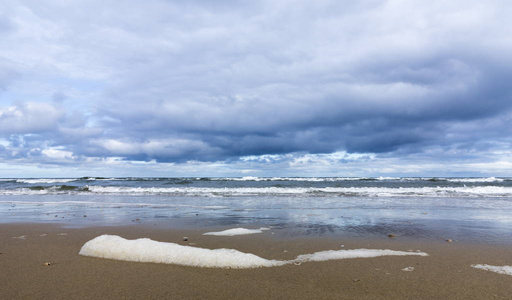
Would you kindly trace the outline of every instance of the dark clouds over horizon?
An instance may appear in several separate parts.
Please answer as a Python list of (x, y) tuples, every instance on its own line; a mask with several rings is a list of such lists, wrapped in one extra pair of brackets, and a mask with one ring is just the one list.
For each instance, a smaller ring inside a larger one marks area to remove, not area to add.
[[(65, 167), (86, 167), (111, 158), (127, 162), (152, 161), (185, 165), (191, 161), (218, 163), (243, 169), (248, 157), (279, 155), (291, 165), (294, 159), (343, 153), (355, 159), (363, 158), (357, 166), (390, 160), (397, 164), (413, 164), (411, 174), (421, 174), (423, 164), (510, 162), (512, 123), (512, 37), (511, 4), (507, 1), (314, 1), (254, 1), (249, 4), (236, 1), (124, 1), (76, 1), (72, 4), (59, 1), (12, 1), (0, 9), (0, 160), (6, 167), (23, 165)], [(268, 161), (258, 164), (252, 160), (251, 168), (271, 175)]]

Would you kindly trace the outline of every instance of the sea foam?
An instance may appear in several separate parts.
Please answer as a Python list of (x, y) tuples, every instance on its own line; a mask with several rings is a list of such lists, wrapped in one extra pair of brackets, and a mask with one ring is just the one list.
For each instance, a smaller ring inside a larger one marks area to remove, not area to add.
[(299, 262), (320, 261), (353, 258), (362, 258), (382, 256), (397, 256), (412, 255), (427, 256), (428, 254), (421, 252), (408, 252), (388, 250), (370, 249), (338, 250), (323, 251), (299, 256), (295, 259), (282, 261), (265, 259), (250, 253), (246, 253), (231, 249), (207, 249), (181, 245), (173, 243), (153, 241), (147, 238), (128, 240), (118, 236), (110, 235), (103, 235), (86, 242), (79, 252), (80, 255), (126, 261), (173, 264), (188, 266), (215, 268), (251, 268), (280, 266)]
[(108, 235), (102, 235), (84, 244), (79, 253), (80, 255), (112, 259), (128, 261), (173, 264), (188, 266), (202, 267), (235, 268), (252, 268), (277, 266), (285, 264), (285, 262), (273, 260), (268, 260), (249, 253), (245, 253), (232, 249), (214, 249), (214, 250), (155, 241), (145, 238), (134, 240), (128, 240), (118, 236)]
[(262, 233), (263, 230), (269, 230), (269, 228), (263, 228), (258, 229), (235, 228), (217, 232), (209, 232), (202, 234), (204, 235), (223, 236), (227, 236), (246, 235), (251, 234)]
[(495, 266), (483, 264), (479, 264), (475, 265), (472, 265), (473, 268), (481, 269), (483, 270), (495, 272), (500, 274), (511, 275), (512, 275), (512, 266)]
[(418, 252), (413, 252), (397, 251), (386, 249), (385, 250), (379, 249), (356, 249), (352, 250), (330, 250), (318, 252), (311, 254), (299, 255), (293, 262), (299, 262), (322, 261), (343, 259), (358, 258), (369, 258), (383, 256), (405, 256), (409, 255), (428, 256), (428, 253)]
[(0, 195), (29, 195), (52, 194), (75, 194), (122, 195), (166, 195), (212, 197), (229, 197), (238, 196), (243, 197), (262, 196), (282, 196), (305, 197), (317, 196), (358, 197), (381, 197), (385, 198), (394, 197), (467, 197), (475, 198), (480, 197), (510, 197), (512, 193), (512, 186), (506, 186), (425, 187), (330, 187), (144, 187), (87, 185), (78, 187), (52, 186), (32, 188), (0, 188)]
[(136, 187), (108, 186), (86, 186), (88, 192), (100, 194), (127, 194), (131, 195), (148, 194), (159, 194), (182, 195), (215, 197), (224, 196), (253, 196), (262, 195), (291, 196), (331, 195), (382, 197), (408, 197), (412, 196), (425, 197), (478, 197), (482, 196), (495, 197), (511, 196), (512, 192), (512, 187), (490, 186), (456, 187), (400, 187), (396, 188), (382, 187), (321, 187), (317, 188), (313, 187), (241, 187), (231, 188), (225, 187), (221, 188), (201, 187)]

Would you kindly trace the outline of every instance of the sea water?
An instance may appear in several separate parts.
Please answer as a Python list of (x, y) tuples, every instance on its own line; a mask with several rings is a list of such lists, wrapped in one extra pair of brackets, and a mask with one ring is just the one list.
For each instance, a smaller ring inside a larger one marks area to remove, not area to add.
[(392, 233), (398, 236), (422, 238), (445, 238), (484, 242), (511, 243), (509, 236), (512, 231), (512, 178), (407, 178), (389, 177), (367, 178), (340, 177), (318, 178), (249, 177), (237, 178), (97, 178), (50, 178), (0, 179), (0, 222), (38, 222), (63, 224), (69, 226), (123, 225), (137, 223), (177, 226), (202, 226), (222, 230), (237, 227), (259, 227), (284, 228), (295, 234), (320, 235), (339, 234), (355, 236), (381, 236)]

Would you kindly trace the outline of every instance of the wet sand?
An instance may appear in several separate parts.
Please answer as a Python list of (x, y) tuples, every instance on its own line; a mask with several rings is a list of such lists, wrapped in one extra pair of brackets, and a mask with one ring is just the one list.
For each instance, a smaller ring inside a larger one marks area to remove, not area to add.
[[(453, 242), (449, 243), (442, 240), (426, 240), (398, 237), (391, 239), (386, 237), (378, 238), (308, 237), (291, 237), (277, 228), (260, 234), (229, 237), (203, 236), (205, 229), (176, 230), (139, 224), (131, 226), (111, 227), (67, 228), (46, 224), (0, 224), (0, 299), (512, 299), (512, 276), (499, 274), (472, 268), (471, 264), (512, 265), (512, 247)], [(78, 252), (84, 243), (102, 234), (112, 234), (131, 239), (146, 237), (154, 240), (206, 248), (231, 248), (270, 259), (294, 259), (297, 255), (326, 250), (369, 248), (373, 249), (418, 250), (428, 253), (428, 257), (417, 256), (362, 258), (307, 263), (277, 267), (249, 269), (229, 269), (188, 267), (175, 265), (128, 262), (80, 256)], [(409, 267), (414, 267), (414, 271), (402, 271)], [(183, 241), (184, 236), (188, 236), (188, 241)], [(45, 266), (46, 261), (52, 265)]]

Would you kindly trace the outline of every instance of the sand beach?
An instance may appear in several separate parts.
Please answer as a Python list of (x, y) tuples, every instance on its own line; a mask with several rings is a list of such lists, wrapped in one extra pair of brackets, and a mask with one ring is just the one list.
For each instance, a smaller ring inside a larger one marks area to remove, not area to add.
[[(512, 276), (476, 269), (470, 266), (474, 264), (505, 265), (510, 263), (512, 247), (450, 242), (443, 240), (422, 240), (402, 237), (388, 238), (346, 238), (330, 236), (318, 237), (291, 237), (283, 230), (273, 229), (257, 234), (234, 236), (205, 236), (202, 228), (180, 230), (147, 224), (124, 226), (71, 228), (59, 225), (11, 223), (0, 225), (0, 264), (2, 268), (0, 295), (2, 299), (225, 299), (510, 299), (512, 292)], [(385, 249), (426, 252), (429, 256), (388, 256), (369, 258), (356, 258), (248, 269), (206, 268), (164, 264), (131, 262), (82, 256), (78, 254), (85, 242), (104, 234), (118, 235), (128, 239), (149, 238), (153, 240), (209, 249), (228, 248), (270, 259), (290, 260), (299, 255), (318, 251), (348, 249)]]

